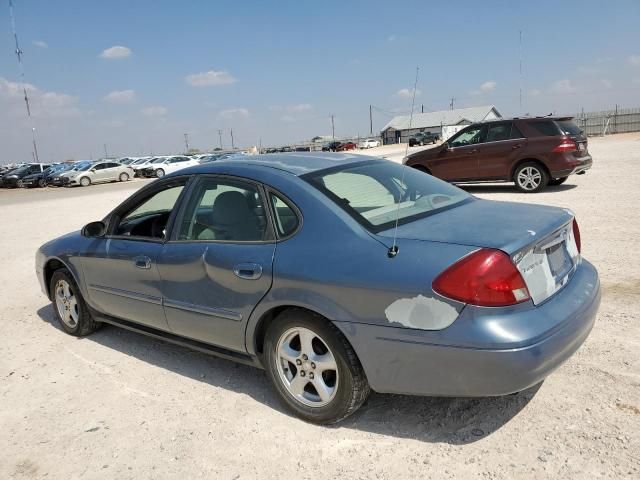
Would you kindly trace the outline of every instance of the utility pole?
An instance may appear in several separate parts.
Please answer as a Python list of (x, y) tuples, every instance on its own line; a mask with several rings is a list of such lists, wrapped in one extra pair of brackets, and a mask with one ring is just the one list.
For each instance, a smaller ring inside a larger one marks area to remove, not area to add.
[(450, 100), (450, 110), (453, 110), (454, 108), (454, 103), (455, 99), (453, 96)]
[(372, 118), (372, 105), (369, 106), (370, 125), (370, 136), (373, 136)]
[(104, 148), (105, 156), (105, 158), (108, 158), (107, 145), (105, 144), (107, 143), (103, 144)]
[(523, 85), (522, 62), (522, 29), (519, 32), (519, 102), (520, 114), (522, 114), (522, 93)]
[(235, 150), (234, 140), (233, 131), (234, 130), (230, 129), (230, 133), (231, 139), (232, 150)]
[(334, 119), (334, 115), (331, 115), (332, 133), (332, 137), (335, 141), (335, 134)]
[(424, 113), (424, 104), (422, 104), (421, 107), (421, 113)]
[(189, 151), (188, 133), (184, 133), (185, 147), (185, 153), (188, 153)]
[(219, 138), (220, 148), (221, 149), (223, 148), (222, 141), (222, 130), (220, 129), (218, 129)]

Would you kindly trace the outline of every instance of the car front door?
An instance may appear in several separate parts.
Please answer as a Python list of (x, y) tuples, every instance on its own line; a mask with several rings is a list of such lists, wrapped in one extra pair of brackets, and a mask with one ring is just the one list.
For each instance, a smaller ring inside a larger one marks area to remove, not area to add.
[(428, 165), (432, 174), (437, 177), (442, 179), (451, 181), (462, 180), (471, 180), (479, 178), (478, 167), (478, 159), (482, 146), (486, 132), (486, 126), (482, 125), (473, 125), (462, 130), (455, 135), (444, 144), (436, 157), (430, 160)]
[(106, 169), (107, 163), (100, 163), (95, 165), (90, 169), (91, 177), (91, 183), (97, 183), (104, 182), (105, 178), (108, 173), (106, 173)]
[(512, 120), (489, 124), (485, 141), (482, 145), (478, 157), (478, 170), (479, 174), (482, 179), (508, 179), (511, 169), (511, 167), (523, 151), (527, 141)]
[(95, 238), (83, 260), (83, 268), (91, 304), (100, 311), (111, 316), (163, 330), (169, 330), (162, 305), (161, 282), (157, 263), (163, 248), (163, 244), (179, 198), (188, 179), (178, 178), (156, 185), (150, 189), (144, 189), (121, 207), (110, 219), (106, 237)]
[(272, 286), (272, 262), (275, 250), (275, 243), (271, 223), (267, 214), (262, 187), (250, 181), (225, 177), (203, 176), (192, 186), (184, 202), (171, 238), (164, 246), (158, 266), (162, 284), (165, 312), (169, 326), (173, 333), (243, 353), (245, 349), (245, 330), (246, 322), (254, 308)]
[(118, 175), (121, 165), (117, 163), (114, 162), (105, 164), (104, 172), (103, 181), (113, 181), (118, 179)]

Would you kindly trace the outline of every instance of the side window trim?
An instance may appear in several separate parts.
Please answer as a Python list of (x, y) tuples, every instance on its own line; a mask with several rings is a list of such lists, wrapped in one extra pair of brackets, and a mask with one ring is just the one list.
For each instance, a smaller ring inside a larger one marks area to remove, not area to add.
[[(155, 185), (151, 188), (142, 190), (138, 192), (123, 205), (108, 215), (109, 220), (105, 239), (121, 239), (135, 241), (142, 241), (154, 243), (167, 243), (173, 234), (176, 215), (181, 208), (186, 194), (193, 187), (193, 176), (177, 177), (169, 179), (159, 185)], [(115, 228), (120, 219), (123, 212), (128, 212), (129, 210), (147, 199), (163, 190), (177, 186), (184, 181), (184, 186), (173, 208), (166, 225), (167, 234), (164, 239), (160, 239), (138, 236), (114, 235)]]
[[(278, 242), (286, 240), (296, 235), (302, 227), (303, 223), (303, 217), (301, 212), (295, 203), (288, 198), (288, 197), (272, 187), (264, 185), (268, 199), (268, 205), (270, 220), (273, 225), (273, 231)], [(272, 194), (284, 202), (293, 211), (297, 218), (297, 227), (290, 233), (283, 236), (280, 235), (276, 226), (277, 219), (276, 216), (271, 199)]]
[[(180, 199), (181, 205), (172, 220), (171, 229), (170, 233), (167, 237), (166, 243), (193, 243), (258, 244), (267, 244), (276, 242), (276, 230), (271, 217), (268, 202), (268, 196), (263, 184), (257, 181), (248, 178), (222, 174), (202, 174), (194, 177), (187, 189), (183, 190), (183, 195)], [(181, 225), (184, 220), (188, 201), (196, 190), (199, 184), (208, 179), (218, 179), (222, 181), (245, 183), (250, 184), (256, 188), (265, 206), (266, 225), (265, 240), (249, 241), (227, 240), (199, 240), (195, 239), (185, 240), (177, 238), (179, 233), (179, 228), (174, 228), (175, 225)]]

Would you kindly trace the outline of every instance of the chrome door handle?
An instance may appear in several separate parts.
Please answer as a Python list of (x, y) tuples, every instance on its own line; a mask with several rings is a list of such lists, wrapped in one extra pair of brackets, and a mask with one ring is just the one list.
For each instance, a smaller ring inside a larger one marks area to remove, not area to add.
[(522, 147), (522, 145), (520, 144), (515, 144), (517, 145), (513, 145), (512, 148), (513, 150), (514, 148), (514, 150)]
[(262, 274), (262, 268), (260, 265), (253, 263), (242, 263), (234, 266), (233, 271), (236, 276), (243, 279), (256, 280), (260, 278)]
[(151, 259), (146, 256), (142, 255), (134, 258), (134, 263), (137, 268), (144, 269), (150, 269), (151, 265)]

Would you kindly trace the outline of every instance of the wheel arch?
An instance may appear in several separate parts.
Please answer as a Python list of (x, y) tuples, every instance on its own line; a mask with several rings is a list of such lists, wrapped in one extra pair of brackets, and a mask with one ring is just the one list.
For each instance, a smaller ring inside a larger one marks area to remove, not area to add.
[(291, 303), (287, 303), (271, 307), (260, 315), (256, 321), (255, 326), (251, 331), (247, 331), (247, 349), (250, 355), (255, 355), (258, 359), (259, 363), (262, 364), (264, 350), (263, 349), (266, 332), (275, 319), (282, 313), (288, 310), (300, 310), (320, 317), (330, 324), (333, 324), (344, 338), (344, 339), (358, 356), (357, 352), (352, 344), (337, 326), (332, 321), (329, 316), (309, 307)]
[(532, 162), (537, 164), (544, 169), (550, 179), (551, 175), (547, 166), (539, 158), (531, 157), (526, 157), (516, 161), (511, 168), (508, 179), (509, 181), (513, 181), (515, 173), (518, 167), (525, 163)]
[(52, 297), (51, 287), (50, 283), (54, 272), (64, 267), (70, 273), (77, 285), (80, 285), (72, 268), (69, 268), (69, 266), (58, 258), (54, 257), (47, 260), (44, 266), (42, 274), (44, 275), (45, 284), (47, 291), (48, 296), (51, 301)]

